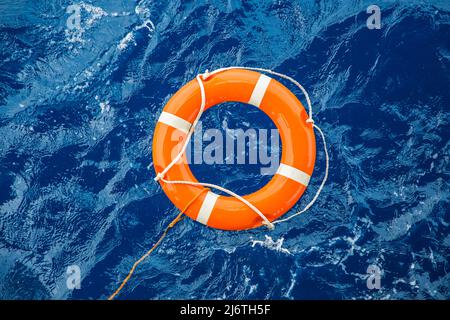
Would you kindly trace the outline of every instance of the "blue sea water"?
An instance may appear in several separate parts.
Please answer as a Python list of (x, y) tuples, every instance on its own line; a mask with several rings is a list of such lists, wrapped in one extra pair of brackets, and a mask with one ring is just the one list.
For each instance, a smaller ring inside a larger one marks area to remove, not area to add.
[[(233, 65), (269, 68), (293, 76), (310, 91), (316, 121), (326, 133), (331, 160), (329, 180), (318, 201), (308, 212), (270, 231), (263, 228), (235, 233), (211, 229), (188, 219), (177, 225), (153, 255), (141, 265), (118, 298), (129, 299), (450, 299), (450, 190), (449, 186), (450, 128), (450, 2), (444, 1), (362, 1), (351, 0), (261, 1), (216, 0), (206, 1), (49, 1), (1, 0), (0, 5), (0, 299), (105, 299), (114, 291), (137, 259), (148, 250), (178, 212), (153, 179), (152, 136), (157, 118), (166, 101), (183, 85), (204, 70)], [(218, 183), (244, 195), (264, 185), (270, 177), (260, 176), (258, 165), (202, 165), (192, 166), (198, 180)], [(274, 128), (269, 119), (258, 110), (225, 105), (206, 111), (202, 126), (221, 129), (225, 120), (230, 127)], [(290, 213), (303, 208), (317, 190), (324, 173), (324, 154), (318, 139), (316, 168), (307, 192)], [(366, 8), (373, 3), (381, 7), (381, 30), (368, 30)], [(67, 266), (78, 265), (81, 271), (81, 289), (67, 288)], [(366, 283), (370, 264), (381, 268), (381, 289), (369, 290)], [(70, 4), (81, 7), (80, 28), (71, 28)]]

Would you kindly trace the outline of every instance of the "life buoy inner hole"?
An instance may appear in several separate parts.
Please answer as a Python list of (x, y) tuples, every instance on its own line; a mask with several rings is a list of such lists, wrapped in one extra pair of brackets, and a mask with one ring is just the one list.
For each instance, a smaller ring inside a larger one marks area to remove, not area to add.
[(186, 155), (191, 171), (199, 181), (206, 181), (221, 185), (242, 195), (254, 193), (268, 183), (279, 167), (282, 151), (282, 146), (279, 132), (274, 123), (263, 111), (251, 105), (238, 102), (226, 102), (214, 106), (205, 111), (191, 139), (189, 146), (186, 151)]

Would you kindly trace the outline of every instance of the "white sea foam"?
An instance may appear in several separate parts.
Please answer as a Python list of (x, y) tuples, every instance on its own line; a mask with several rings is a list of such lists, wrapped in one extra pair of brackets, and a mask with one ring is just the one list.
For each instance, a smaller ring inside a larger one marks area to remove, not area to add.
[(92, 27), (96, 21), (100, 19), (105, 16), (108, 16), (108, 13), (104, 11), (101, 7), (98, 7), (82, 2), (77, 5), (80, 13), (83, 17), (87, 12), (87, 18), (80, 19), (80, 24), (78, 27), (70, 29), (68, 28), (65, 30), (66, 40), (71, 43), (84, 43), (85, 41), (83, 37), (84, 33)]
[(296, 284), (296, 278), (297, 274), (296, 273), (291, 271), (291, 281), (289, 286), (287, 290), (283, 295), (284, 297), (288, 298), (292, 298), (291, 294), (293, 289)]
[(117, 47), (120, 51), (122, 51), (128, 47), (131, 43), (135, 45), (136, 45), (134, 34), (137, 31), (144, 28), (148, 29), (149, 32), (153, 32), (155, 29), (154, 23), (149, 19), (147, 19), (141, 24), (133, 28), (133, 30), (127, 33), (124, 38), (122, 38)]
[(106, 102), (100, 102), (99, 105), (101, 109), (101, 113), (109, 112), (110, 110), (110, 108), (109, 101), (104, 101)]
[(129, 44), (132, 40), (136, 46), (136, 42), (135, 44), (134, 39), (133, 32), (129, 32), (120, 42), (118, 46), (119, 51), (120, 50), (123, 50), (128, 47)]
[(265, 239), (264, 241), (258, 240), (251, 240), (252, 242), (252, 247), (256, 246), (254, 245), (259, 245), (268, 249), (287, 254), (291, 254), (291, 253), (288, 249), (281, 247), (283, 246), (284, 238), (281, 238), (275, 241), (269, 236), (265, 235)]

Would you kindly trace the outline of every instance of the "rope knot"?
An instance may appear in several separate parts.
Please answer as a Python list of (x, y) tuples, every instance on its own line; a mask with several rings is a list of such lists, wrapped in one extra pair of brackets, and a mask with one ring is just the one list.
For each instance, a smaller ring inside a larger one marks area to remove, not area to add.
[(262, 224), (266, 226), (269, 230), (274, 230), (275, 226), (274, 224), (268, 221), (263, 221)]
[(162, 173), (157, 173), (156, 178), (155, 176), (154, 181), (156, 181), (156, 182), (163, 178), (164, 178), (164, 174)]
[(210, 74), (208, 68), (202, 75), (202, 80), (207, 80), (208, 77), (209, 79)]
[(306, 122), (306, 123), (310, 123), (314, 124), (314, 121), (311, 117), (307, 119)]

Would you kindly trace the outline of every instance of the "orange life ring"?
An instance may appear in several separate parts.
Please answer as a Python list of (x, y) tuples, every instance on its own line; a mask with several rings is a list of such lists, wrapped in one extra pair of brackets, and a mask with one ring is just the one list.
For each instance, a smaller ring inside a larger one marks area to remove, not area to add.
[[(279, 82), (261, 73), (240, 69), (233, 69), (213, 74), (203, 81), (206, 95), (205, 110), (220, 103), (233, 101), (257, 106), (270, 117), (279, 131), (282, 145), (282, 154), (279, 168), (271, 180), (259, 190), (243, 197), (256, 207), (272, 222), (292, 208), (305, 191), (314, 168), (316, 153), (315, 137), (312, 124), (307, 122), (308, 115), (304, 107), (292, 92)], [(262, 220), (252, 209), (234, 197), (218, 195), (202, 187), (187, 185), (165, 183), (159, 180), (165, 193), (178, 209), (182, 210), (188, 203), (192, 202), (185, 213), (191, 218), (211, 227), (226, 230), (243, 230), (261, 226)], [(181, 88), (166, 104), (155, 128), (152, 149), (154, 168), (158, 174), (170, 164), (174, 156), (172, 152), (184, 141), (173, 141), (173, 135), (179, 135), (184, 140), (200, 109), (201, 99), (199, 83), (194, 79)], [(166, 173), (166, 180), (183, 180), (197, 182), (188, 165), (186, 154)]]

